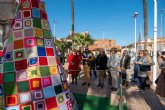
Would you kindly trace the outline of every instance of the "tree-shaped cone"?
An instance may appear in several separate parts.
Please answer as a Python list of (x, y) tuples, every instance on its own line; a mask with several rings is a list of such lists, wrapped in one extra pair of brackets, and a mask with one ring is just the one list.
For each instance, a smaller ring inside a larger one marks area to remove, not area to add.
[(1, 73), (0, 74), (0, 110), (79, 110), (75, 100), (73, 96), (68, 87), (67, 81), (63, 78), (64, 72), (63, 68), (59, 62), (58, 57), (56, 54), (56, 50), (54, 46), (52, 35), (49, 24), (44, 2), (39, 0), (21, 0), (18, 8), (16, 17), (13, 21), (11, 28), (7, 36), (5, 43), (5, 47), (3, 51), (4, 54), (1, 60), (0, 69)]

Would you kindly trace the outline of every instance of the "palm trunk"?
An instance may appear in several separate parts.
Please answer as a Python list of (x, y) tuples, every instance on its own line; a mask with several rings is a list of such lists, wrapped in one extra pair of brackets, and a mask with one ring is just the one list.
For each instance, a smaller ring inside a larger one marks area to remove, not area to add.
[[(72, 27), (71, 31), (72, 37), (73, 39), (74, 33), (74, 0), (71, 0), (71, 4), (72, 14)], [(74, 42), (72, 40), (72, 51), (74, 47)]]
[(147, 50), (147, 46), (148, 32), (148, 22), (147, 9), (147, 0), (142, 0), (143, 2), (143, 8), (144, 22), (144, 41), (145, 41), (144, 45), (144, 49)]

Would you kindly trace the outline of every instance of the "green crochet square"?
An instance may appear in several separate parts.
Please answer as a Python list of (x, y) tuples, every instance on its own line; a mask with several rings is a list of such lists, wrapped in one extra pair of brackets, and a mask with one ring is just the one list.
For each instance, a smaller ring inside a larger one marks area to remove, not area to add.
[(42, 29), (41, 19), (39, 18), (33, 18), (33, 26), (38, 28)]
[(4, 73), (3, 78), (3, 82), (6, 83), (10, 83), (15, 82), (15, 73)]
[(24, 92), (29, 91), (29, 82), (28, 81), (24, 81), (22, 82), (18, 82), (18, 92)]
[(45, 66), (47, 67), (40, 67), (40, 73), (41, 77), (44, 77), (50, 75), (49, 67)]
[(14, 83), (10, 84), (4, 84), (3, 89), (4, 87), (4, 93), (5, 95), (9, 95), (16, 94), (17, 93), (16, 84), (12, 84)]
[(46, 38), (50, 39), (51, 37), (51, 32), (48, 30), (44, 30), (44, 38)]
[(3, 67), (4, 71), (5, 72), (14, 72), (15, 71), (14, 66), (14, 62), (4, 62), (4, 69)]

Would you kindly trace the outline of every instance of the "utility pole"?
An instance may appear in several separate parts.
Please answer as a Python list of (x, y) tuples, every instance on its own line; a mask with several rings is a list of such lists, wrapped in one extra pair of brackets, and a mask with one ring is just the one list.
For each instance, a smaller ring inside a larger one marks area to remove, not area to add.
[[(71, 4), (72, 16), (72, 23), (71, 36), (72, 36), (71, 39), (74, 35), (74, 0), (71, 0)], [(72, 40), (72, 51), (74, 47), (74, 42)]]
[(161, 18), (160, 23), (161, 21), (160, 26), (161, 26), (160, 29), (161, 42), (160, 48), (161, 46), (160, 50), (162, 51), (163, 47), (163, 42), (162, 44), (163, 38), (163, 27), (162, 23), (163, 25), (163, 21), (162, 17), (164, 9), (161, 9), (160, 13), (161, 11)]
[(135, 53), (136, 55), (137, 47), (136, 34), (136, 17), (138, 16), (138, 12), (135, 12), (133, 16), (135, 21)]
[(57, 24), (56, 20), (52, 21), (54, 22), (54, 43), (56, 40), (56, 22)]

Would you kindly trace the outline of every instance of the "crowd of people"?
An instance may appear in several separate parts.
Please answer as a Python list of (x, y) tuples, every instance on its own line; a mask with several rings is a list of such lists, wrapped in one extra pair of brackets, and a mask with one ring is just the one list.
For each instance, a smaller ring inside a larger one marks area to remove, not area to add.
[[(108, 76), (110, 83), (110, 90), (115, 91), (119, 90), (119, 79), (122, 78), (123, 80), (123, 84), (126, 88), (130, 86), (130, 83), (134, 83), (139, 87), (139, 91), (143, 93), (144, 93), (146, 88), (150, 89), (151, 84), (153, 83), (151, 80), (152, 73), (151, 70), (152, 66), (156, 64), (153, 62), (152, 58), (149, 54), (147, 50), (140, 50), (134, 58), (134, 59), (130, 56), (127, 50), (124, 50), (120, 56), (116, 47), (111, 49), (109, 55), (105, 54), (105, 52), (103, 48), (99, 50), (99, 55), (94, 55), (89, 49), (87, 45), (84, 50), (84, 51), (74, 49), (72, 53), (68, 56), (68, 74), (71, 74), (72, 78), (72, 80), (71, 84), (77, 84), (77, 77), (81, 69), (80, 65), (83, 65), (84, 79), (82, 85), (82, 86), (86, 85), (90, 86), (90, 78), (93, 73), (96, 79), (98, 79), (98, 83), (97, 87), (99, 87), (103, 88), (105, 83), (104, 80), (106, 78), (106, 74)], [(156, 81), (157, 85), (156, 92), (159, 96), (165, 97), (165, 51), (162, 51), (161, 55), (158, 56), (158, 64), (161, 70), (161, 74), (159, 76)], [(131, 66), (133, 66), (133, 73), (130, 72)], [(107, 71), (108, 75), (106, 73)]]

